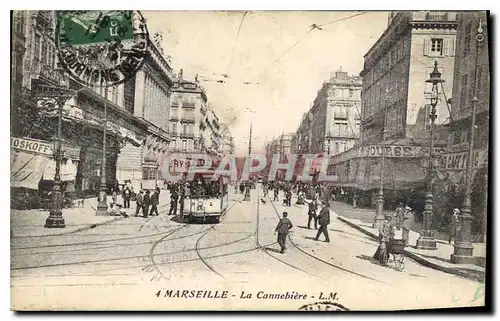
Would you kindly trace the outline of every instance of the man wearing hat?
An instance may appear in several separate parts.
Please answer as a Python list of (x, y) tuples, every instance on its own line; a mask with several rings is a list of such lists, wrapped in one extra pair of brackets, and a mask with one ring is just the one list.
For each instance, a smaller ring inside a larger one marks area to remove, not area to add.
[(321, 210), (319, 215), (318, 216), (318, 221), (320, 226), (316, 235), (315, 240), (318, 241), (321, 234), (324, 234), (325, 238), (325, 242), (330, 242), (327, 226), (330, 224), (330, 212), (329, 207), (330, 205), (328, 200), (324, 200), (323, 202), (323, 206), (324, 206)]
[(288, 214), (287, 212), (283, 212), (283, 216), (280, 220), (275, 230), (278, 234), (277, 240), (281, 248), (281, 249), (280, 253), (284, 253), (284, 252), (286, 248), (286, 238), (289, 232), (289, 231), (293, 226), (293, 225), (289, 219), (287, 218)]
[(460, 210), (457, 208), (455, 208), (452, 215), (450, 225), (449, 239), (449, 243), (450, 245), (452, 240), (455, 241), (457, 233), (460, 229), (460, 223), (459, 216)]
[(143, 203), (143, 192), (144, 191), (140, 190), (136, 197), (136, 211), (135, 216), (138, 216), (140, 209), (142, 209)]

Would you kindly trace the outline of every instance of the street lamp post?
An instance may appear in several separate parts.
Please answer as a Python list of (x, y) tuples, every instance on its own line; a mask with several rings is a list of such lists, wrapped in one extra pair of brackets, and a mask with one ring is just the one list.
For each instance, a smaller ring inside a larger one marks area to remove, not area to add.
[[(246, 185), (245, 192), (244, 201), (250, 201), (250, 182), (248, 181), (247, 180)], [(251, 154), (252, 132), (252, 122), (250, 125), (249, 137), (248, 156), (249, 158)], [(249, 164), (249, 166), (252, 166), (252, 164)], [(250, 177), (247, 178), (250, 179)]]
[(476, 261), (473, 255), (473, 246), (471, 240), (472, 231), (471, 230), (473, 218), (471, 214), (471, 199), (473, 179), (472, 173), (473, 167), (472, 169), (475, 130), (476, 108), (478, 101), (477, 93), (478, 91), (478, 74), (479, 70), (478, 65), (478, 60), (482, 47), (484, 39), (482, 24), (480, 19), (476, 37), (476, 52), (475, 61), (474, 90), (473, 99), (471, 100), (472, 106), (472, 110), (469, 142), (468, 157), (466, 165), (466, 183), (463, 207), (459, 216), (459, 222), (460, 228), (457, 232), (457, 237), (454, 246), (454, 252), (451, 256), (451, 263), (468, 264), (475, 263)]
[(54, 87), (50, 86), (41, 85), (38, 87), (37, 100), (38, 104), (38, 99), (53, 98), (57, 107), (58, 113), (57, 143), (55, 155), (56, 168), (55, 169), (54, 182), (51, 193), (51, 199), (52, 203), (48, 218), (46, 220), (44, 227), (47, 228), (65, 228), (65, 221), (62, 215), (63, 201), (63, 195), (61, 191), (61, 180), (60, 171), (61, 163), (62, 125), (63, 108), (66, 101), (74, 96), (76, 92), (65, 88)]
[(65, 228), (65, 221), (62, 215), (63, 197), (61, 190), (61, 178), (60, 173), (61, 153), (62, 131), (62, 110), (66, 99), (62, 98), (57, 100), (58, 110), (58, 119), (57, 140), (57, 144), (55, 158), (56, 165), (55, 170), (54, 182), (51, 195), (52, 205), (49, 215), (44, 226), (46, 228)]
[(430, 73), (430, 77), (425, 83), (432, 83), (431, 99), (431, 111), (429, 115), (430, 123), (430, 147), (429, 152), (428, 175), (428, 190), (425, 199), (425, 206), (423, 214), (423, 230), (417, 242), (417, 249), (437, 250), (436, 242), (433, 237), (431, 229), (433, 212), (433, 196), (432, 192), (433, 184), (433, 161), (434, 139), (434, 129), (435, 121), (437, 117), (436, 112), (436, 108), (439, 98), (438, 86), (445, 81), (441, 78), (441, 74), (438, 70), (438, 64), (436, 60), (434, 64), (434, 70)]
[(379, 191), (376, 202), (376, 211), (374, 220), (373, 224), (373, 228), (377, 228), (381, 225), (385, 218), (383, 213), (384, 207), (384, 199), (383, 184), (384, 170), (385, 156), (386, 142), (385, 144), (387, 129), (386, 131), (387, 115), (388, 88), (386, 89), (386, 93), (384, 111), (384, 118), (382, 132), (382, 150), (381, 161)]
[(105, 96), (104, 105), (104, 114), (103, 137), (102, 156), (101, 175), (101, 179), (99, 195), (99, 201), (97, 206), (96, 215), (107, 215), (108, 206), (107, 203), (107, 191), (106, 168), (106, 155), (107, 149), (106, 151), (107, 125), (107, 94), (109, 88), (105, 87), (104, 92), (104, 98)]

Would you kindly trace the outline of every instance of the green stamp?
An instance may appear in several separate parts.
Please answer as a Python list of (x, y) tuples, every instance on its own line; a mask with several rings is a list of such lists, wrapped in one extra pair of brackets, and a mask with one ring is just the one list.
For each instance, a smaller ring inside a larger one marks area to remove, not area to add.
[(59, 63), (74, 80), (84, 85), (108, 87), (122, 83), (132, 78), (142, 66), (148, 54), (149, 36), (145, 20), (139, 11), (55, 11), (56, 25), (56, 41), (58, 49)]

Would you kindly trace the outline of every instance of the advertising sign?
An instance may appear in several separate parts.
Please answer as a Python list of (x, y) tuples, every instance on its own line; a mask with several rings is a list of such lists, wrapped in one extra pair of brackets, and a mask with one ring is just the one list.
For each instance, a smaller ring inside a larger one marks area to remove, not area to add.
[(11, 148), (39, 154), (49, 155), (52, 156), (53, 154), (52, 147), (52, 143), (44, 141), (22, 138), (11, 137)]

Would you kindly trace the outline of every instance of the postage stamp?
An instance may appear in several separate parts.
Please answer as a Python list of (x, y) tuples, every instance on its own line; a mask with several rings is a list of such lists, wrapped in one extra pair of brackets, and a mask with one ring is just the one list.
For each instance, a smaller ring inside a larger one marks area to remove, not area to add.
[(107, 87), (119, 84), (131, 79), (142, 66), (148, 53), (148, 32), (145, 19), (139, 11), (56, 11), (56, 40), (59, 62), (62, 67), (74, 80), (84, 85)]

